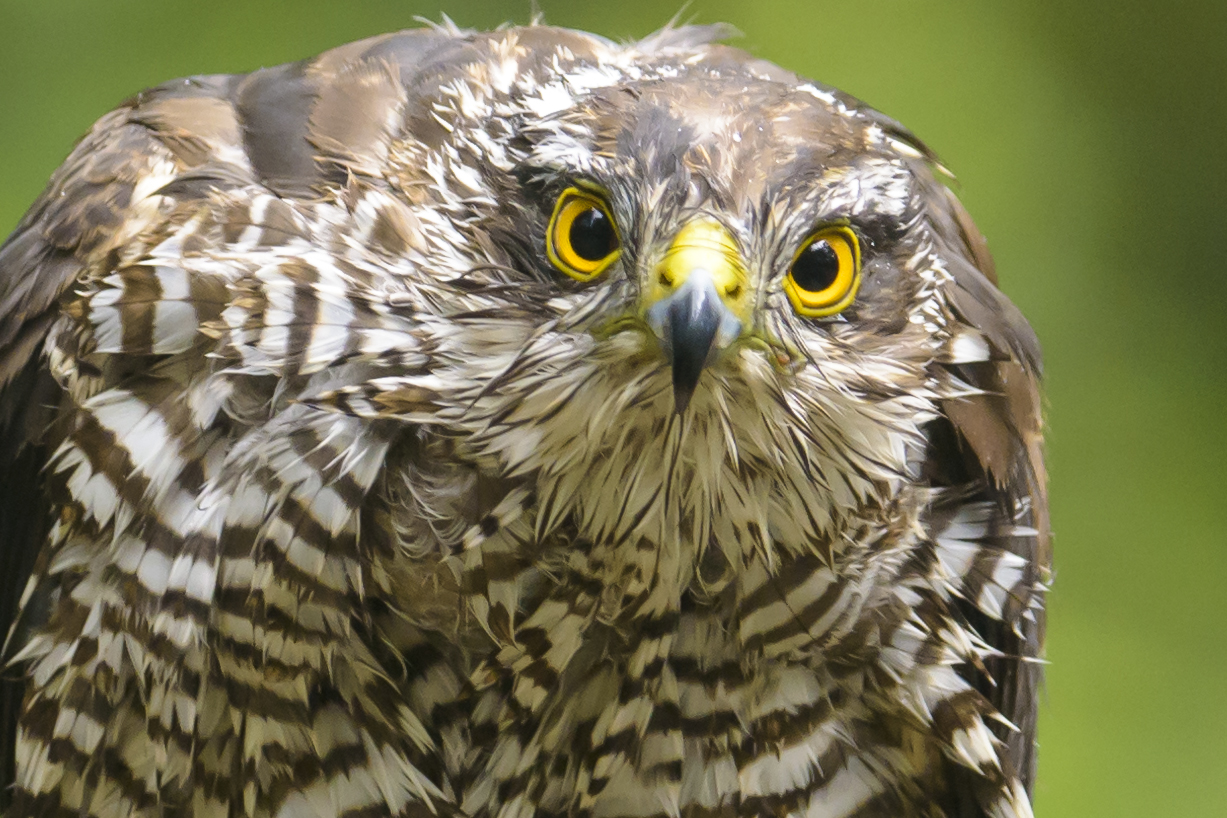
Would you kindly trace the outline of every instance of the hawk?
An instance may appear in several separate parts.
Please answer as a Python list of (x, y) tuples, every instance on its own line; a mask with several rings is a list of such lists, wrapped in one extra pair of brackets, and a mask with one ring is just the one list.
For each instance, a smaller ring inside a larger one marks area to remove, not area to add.
[(4, 759), (11, 781), (6, 815), (543, 818), (1029, 816), (1049, 552), (1036, 337), (997, 286), (991, 257), (933, 154), (902, 126), (851, 97), (721, 44), (722, 27), (673, 27), (630, 45), (541, 25), (479, 33), (442, 26), (380, 36), (248, 75), (191, 76), (140, 93), (101, 119), (76, 147), (0, 251), (0, 488), (4, 610), (9, 613)]

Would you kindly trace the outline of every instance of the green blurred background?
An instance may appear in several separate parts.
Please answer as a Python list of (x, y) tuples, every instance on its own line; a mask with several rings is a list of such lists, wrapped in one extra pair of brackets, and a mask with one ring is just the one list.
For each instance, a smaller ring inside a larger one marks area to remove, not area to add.
[[(991, 243), (1005, 289), (1031, 319), (1046, 349), (1052, 516), (1057, 534), (1057, 584), (1051, 596), (1050, 671), (1043, 712), (1037, 812), (1041, 816), (1227, 816), (1227, 431), (1227, 282), (1221, 249), (1227, 221), (1227, 2), (923, 2), (916, 0), (837, 2), (694, 0), (684, 14), (697, 22), (730, 21), (746, 34), (736, 44), (808, 76), (839, 86), (906, 123), (937, 150), (959, 177), (962, 196)], [(484, 27), (529, 19), (530, 3), (483, 0), (208, 0), (0, 0), (0, 236), (10, 230), (75, 140), (96, 118), (135, 90), (181, 75), (248, 70), (304, 57), (337, 44), (447, 14), (463, 26)], [(626, 39), (647, 34), (678, 10), (679, 0), (585, 4), (538, 0), (548, 21)]]

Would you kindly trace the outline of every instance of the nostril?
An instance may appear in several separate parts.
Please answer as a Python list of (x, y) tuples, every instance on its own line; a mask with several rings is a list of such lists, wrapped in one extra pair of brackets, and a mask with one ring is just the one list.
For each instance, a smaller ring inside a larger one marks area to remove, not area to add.
[(734, 299), (738, 298), (742, 292), (742, 286), (739, 282), (735, 282), (730, 286), (725, 289), (725, 293), (726, 297)]
[(662, 269), (659, 273), (659, 283), (666, 287), (672, 287), (674, 284), (674, 280), (668, 271)]

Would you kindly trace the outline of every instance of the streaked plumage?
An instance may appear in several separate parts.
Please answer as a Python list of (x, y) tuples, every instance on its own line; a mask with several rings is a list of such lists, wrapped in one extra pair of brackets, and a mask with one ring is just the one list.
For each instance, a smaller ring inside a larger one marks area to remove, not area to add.
[[(991, 257), (928, 150), (898, 124), (843, 94), (718, 44), (720, 28), (674, 28), (625, 47), (579, 32), (536, 26), (480, 34), (441, 28), (386, 35), (251, 75), (192, 77), (143, 92), (101, 119), (0, 250), (0, 532), (13, 664), (5, 711), (17, 781), (8, 815), (411, 816), (1028, 816), (1049, 553), (1034, 334), (996, 287)], [(646, 311), (678, 236), (699, 219), (711, 224), (749, 290), (736, 289), (741, 321), (713, 330), (682, 377), (676, 312)], [(819, 224), (855, 235), (863, 265), (852, 305), (828, 317), (802, 318), (782, 291), (791, 260)], [(574, 183), (596, 191), (617, 228), (621, 254), (587, 284), (569, 280), (547, 260), (547, 228), (560, 193)]]

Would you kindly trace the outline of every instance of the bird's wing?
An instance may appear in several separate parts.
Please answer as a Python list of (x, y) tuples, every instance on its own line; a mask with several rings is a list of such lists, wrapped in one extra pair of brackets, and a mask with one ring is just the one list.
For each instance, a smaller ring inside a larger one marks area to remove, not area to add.
[[(269, 192), (284, 200), (315, 198), (324, 187), (342, 185), (387, 141), (391, 112), (400, 111), (405, 88), (433, 87), (432, 77), (470, 57), (467, 39), (448, 29), (427, 29), (386, 35), (334, 49), (310, 60), (239, 75), (202, 76), (173, 81), (138, 94), (98, 121), (53, 175), (47, 187), (0, 249), (0, 633), (11, 633), (9, 654), (48, 614), (36, 591), (23, 603), (22, 596), (52, 522), (44, 485), (46, 461), (69, 430), (60, 405), (67, 400), (46, 353), (57, 323), (81, 304), (78, 289), (132, 263), (194, 212), (229, 191)], [(0, 685), (0, 776), (5, 794), (13, 777), (13, 743), (24, 684), (11, 677)], [(158, 346), (141, 345), (139, 323), (124, 320), (124, 336), (112, 358), (128, 358), (136, 372), (150, 366)], [(136, 308), (151, 333), (156, 303)]]
[[(17, 611), (19, 599), (47, 533), (49, 509), (42, 485), (42, 471), (51, 447), (60, 394), (43, 353), (44, 340), (61, 313), (62, 302), (71, 299), (74, 286), (88, 271), (104, 268), (147, 219), (137, 198), (149, 192), (138, 190), (156, 163), (169, 161), (169, 151), (146, 127), (131, 121), (137, 106), (132, 101), (101, 119), (54, 174), (46, 190), (0, 249), (0, 622), (6, 635)], [(6, 679), (0, 692), (0, 762), (5, 782), (12, 781), (14, 729), (24, 690), (21, 680)]]
[[(949, 202), (936, 227), (951, 246), (946, 256), (952, 281), (948, 298), (955, 334), (940, 364), (968, 388), (967, 394), (943, 402), (943, 416), (931, 426), (927, 466), (930, 482), (949, 491), (935, 509), (930, 529), (949, 570), (956, 576), (960, 613), (996, 654), (984, 659), (982, 668), (965, 667), (965, 674), (992, 706), (1014, 726), (996, 725), (1007, 762), (1029, 791), (1034, 777), (1037, 703), (1045, 627), (1043, 592), (1050, 578), (1051, 552), (1046, 481), (1042, 447), (1041, 364), (1038, 340), (1020, 312), (997, 288), (993, 263), (982, 238), (951, 191), (942, 188), (939, 194)], [(958, 806), (953, 815), (981, 816), (985, 807), (969, 803)]]

